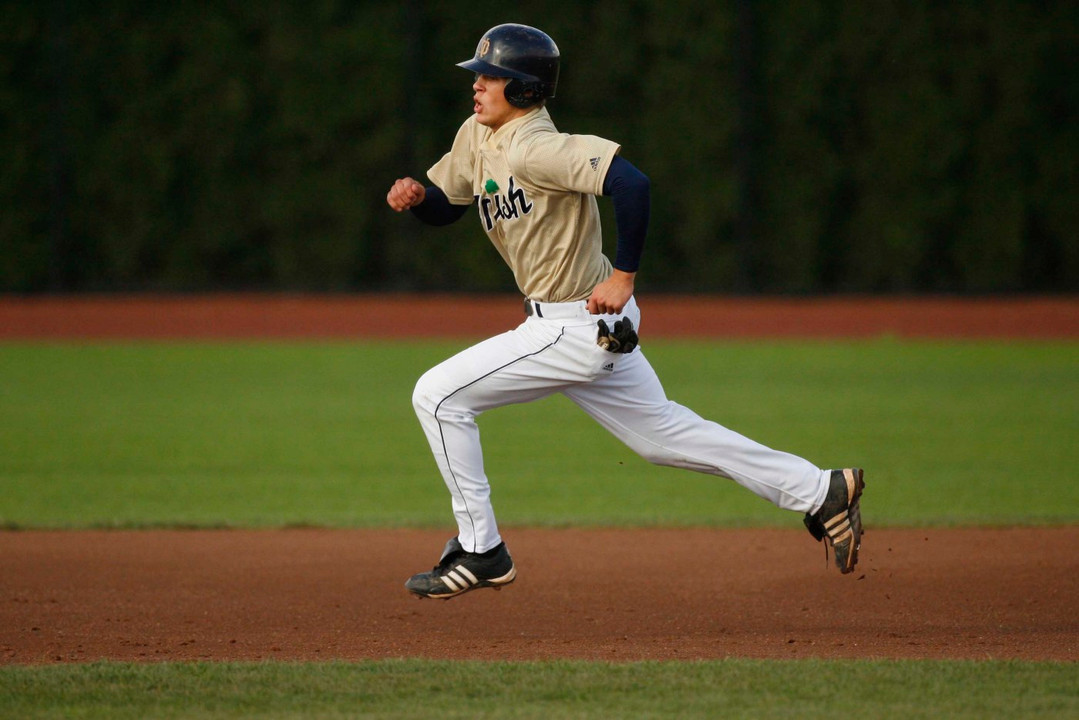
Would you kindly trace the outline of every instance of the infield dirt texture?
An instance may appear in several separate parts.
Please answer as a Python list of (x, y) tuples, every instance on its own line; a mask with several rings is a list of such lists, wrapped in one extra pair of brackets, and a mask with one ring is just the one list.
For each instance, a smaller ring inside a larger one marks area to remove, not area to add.
[[(114, 660), (313, 660), (412, 657), (499, 660), (574, 658), (617, 660), (660, 659), (854, 657), (1079, 659), (1079, 527), (874, 529), (871, 468), (867, 468), (866, 531), (859, 567), (848, 577), (825, 565), (823, 549), (799, 529), (506, 529), (520, 579), (502, 592), (481, 591), (447, 602), (414, 600), (402, 588), (405, 577), (434, 563), (446, 532), (423, 530), (0, 531), (0, 664)], [(343, 337), (421, 335), (434, 326), (442, 336), (482, 337), (509, 328), (522, 317), (515, 298), (435, 297), (222, 297), (212, 298), (12, 298), (0, 300), (0, 339)], [(861, 336), (1074, 338), (1079, 335), (1079, 303), (1068, 299), (975, 300), (748, 300), (645, 297), (645, 332), (652, 336), (853, 337)]]

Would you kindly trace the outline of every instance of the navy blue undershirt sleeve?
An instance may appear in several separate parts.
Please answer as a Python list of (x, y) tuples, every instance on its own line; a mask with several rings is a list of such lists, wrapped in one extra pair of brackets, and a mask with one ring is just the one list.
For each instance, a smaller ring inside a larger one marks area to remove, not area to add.
[(627, 272), (636, 272), (639, 266), (650, 216), (650, 179), (629, 162), (619, 155), (611, 161), (602, 189), (603, 195), (611, 197), (614, 208), (617, 231), (616, 257), (613, 264), (616, 269)]
[(442, 226), (450, 224), (460, 219), (471, 205), (452, 205), (442, 190), (436, 186), (427, 186), (424, 201), (410, 209), (413, 215), (425, 223), (434, 226)]

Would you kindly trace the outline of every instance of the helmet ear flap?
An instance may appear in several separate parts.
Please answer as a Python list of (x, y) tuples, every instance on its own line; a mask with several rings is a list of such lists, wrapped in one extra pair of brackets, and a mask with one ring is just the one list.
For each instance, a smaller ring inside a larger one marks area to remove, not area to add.
[(541, 84), (536, 82), (529, 82), (514, 78), (509, 80), (505, 87), (504, 94), (506, 99), (512, 106), (524, 109), (539, 103), (544, 97)]

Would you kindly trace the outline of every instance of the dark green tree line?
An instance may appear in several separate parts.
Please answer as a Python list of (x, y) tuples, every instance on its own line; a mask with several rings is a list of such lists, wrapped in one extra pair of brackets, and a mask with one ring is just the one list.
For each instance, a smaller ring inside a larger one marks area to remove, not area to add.
[[(483, 29), (515, 20), (543, 27), (560, 43), (564, 74), (550, 109), (560, 130), (611, 137), (653, 180), (652, 223), (640, 285), (649, 289), (720, 292), (1074, 292), (1079, 284), (1076, 149), (1077, 85), (1071, 77), (1079, 14), (1065, 2), (904, 3), (782, 2), (542, 2), (496, 17), (484, 9), (456, 4), (277, 0), (258, 6), (212, 0), (165, 5), (128, 0), (8, 2), (0, 15), (0, 198), (0, 292), (148, 290), (512, 290), (512, 281), (471, 217), (447, 229), (430, 229), (388, 210), (383, 196), (395, 177), (422, 174), (446, 149), (471, 107), (470, 76), (453, 64), (470, 56)], [(609, 244), (613, 252), (614, 220), (605, 206)]]

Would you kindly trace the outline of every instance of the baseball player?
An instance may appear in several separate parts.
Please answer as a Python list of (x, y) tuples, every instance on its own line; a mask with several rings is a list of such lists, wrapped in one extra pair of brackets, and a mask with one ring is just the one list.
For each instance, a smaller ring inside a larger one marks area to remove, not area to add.
[[(426, 224), (445, 225), (459, 220), (473, 204), (481, 226), (513, 273), (524, 298), (524, 323), (465, 350), (428, 371), (418, 380), (413, 397), (414, 407), (451, 496), (458, 532), (447, 544), (435, 569), (411, 576), (405, 587), (416, 596), (446, 599), (482, 587), (499, 588), (513, 582), (517, 572), (495, 521), (475, 417), (490, 409), (562, 393), (647, 461), (727, 477), (781, 508), (804, 513), (806, 526), (818, 541), (826, 539), (841, 573), (850, 573), (856, 565), (862, 530), (859, 503), (864, 484), (861, 469), (823, 470), (802, 458), (763, 446), (668, 400), (656, 374), (636, 342), (643, 320), (633, 292), (649, 219), (650, 187), (648, 178), (620, 155), (620, 145), (601, 137), (558, 133), (545, 104), (555, 94), (561, 57), (553, 39), (534, 27), (503, 23), (484, 33), (472, 58), (457, 65), (473, 72), (473, 113), (459, 128), (450, 150), (428, 172), (428, 186), (409, 177), (396, 180), (386, 198), (391, 209), (408, 210)], [(603, 253), (597, 195), (611, 198), (617, 227), (617, 245), (613, 264)]]

